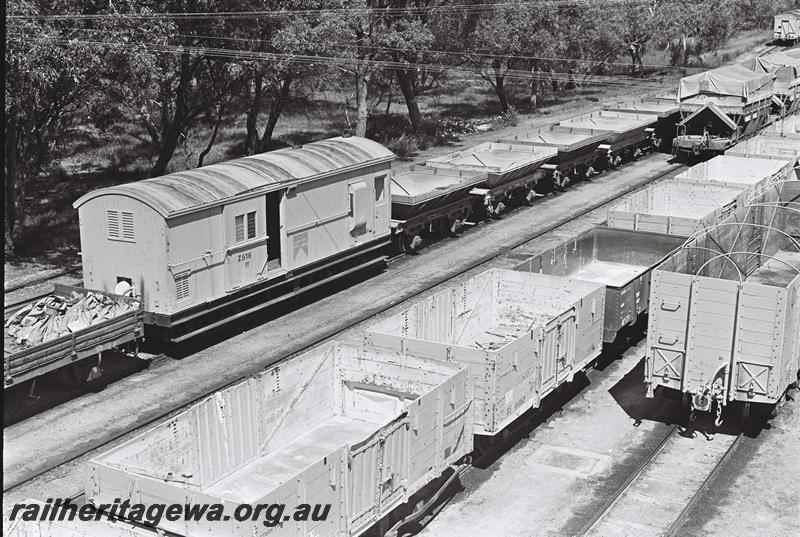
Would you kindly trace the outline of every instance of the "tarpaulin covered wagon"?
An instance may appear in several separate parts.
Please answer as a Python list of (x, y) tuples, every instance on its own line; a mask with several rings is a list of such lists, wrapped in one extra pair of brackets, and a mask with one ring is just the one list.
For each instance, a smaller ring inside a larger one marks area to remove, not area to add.
[(374, 346), (404, 352), (442, 362), (450, 362), (469, 367), (475, 393), (475, 434), (494, 436), (527, 410), (539, 406), (542, 399), (560, 385), (571, 381), (574, 375), (598, 356), (602, 346), (605, 288), (600, 284), (554, 276), (499, 269), (492, 269), (454, 287), (447, 289), (367, 329), (367, 339)]
[(393, 174), (391, 185), (392, 205), (392, 225), (403, 249), (417, 249), (423, 242), (423, 237), (430, 231), (443, 235), (457, 233), (471, 215), (476, 202), (470, 191), (485, 182), (486, 174), (481, 172), (423, 166), (413, 166), (410, 170)]
[(80, 360), (100, 355), (104, 352), (137, 340), (143, 336), (143, 315), (141, 299), (59, 284), (55, 285), (52, 293), (13, 312), (5, 320), (4, 345), (4, 387), (33, 379), (43, 374), (72, 364)]
[(556, 148), (518, 144), (490, 142), (477, 145), (464, 150), (431, 159), (426, 162), (426, 167), (482, 173), (486, 175), (485, 184), (470, 191), (475, 195), (483, 198), (486, 209), (489, 214), (495, 214), (504, 211), (508, 197), (519, 195), (523, 198), (529, 195), (545, 174), (539, 170), (541, 166), (557, 155)]

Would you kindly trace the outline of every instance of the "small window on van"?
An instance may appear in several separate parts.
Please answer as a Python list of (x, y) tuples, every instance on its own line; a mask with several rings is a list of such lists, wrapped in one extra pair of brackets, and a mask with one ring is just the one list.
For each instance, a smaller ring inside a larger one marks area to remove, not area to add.
[(382, 175), (374, 179), (375, 202), (381, 202), (385, 200), (385, 182), (386, 176)]
[(235, 227), (236, 241), (237, 243), (256, 238), (256, 211), (235, 216)]

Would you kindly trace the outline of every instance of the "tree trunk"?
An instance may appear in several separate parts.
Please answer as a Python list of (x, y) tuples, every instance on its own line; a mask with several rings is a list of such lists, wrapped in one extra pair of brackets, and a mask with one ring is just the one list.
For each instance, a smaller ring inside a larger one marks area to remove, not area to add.
[(17, 230), (17, 196), (19, 177), (17, 164), (18, 160), (18, 147), (17, 142), (18, 132), (14, 109), (7, 115), (4, 170), (5, 174), (4, 204), (5, 212), (4, 220), (5, 228), (5, 238), (4, 251), (6, 255), (13, 254), (15, 249), (14, 241)]
[(356, 99), (357, 103), (355, 135), (363, 137), (366, 135), (368, 112), (368, 88), (370, 76), (368, 68), (364, 66), (358, 68), (357, 72), (356, 89)]
[(505, 81), (504, 77), (499, 75), (495, 75), (495, 81), (493, 85), (495, 89), (498, 99), (500, 103), (502, 112), (505, 113), (509, 111), (509, 101), (507, 92), (505, 89)]
[(273, 95), (272, 104), (263, 136), (261, 142), (261, 151), (267, 151), (271, 143), (275, 128), (289, 98), (292, 78), (287, 76), (282, 82), (279, 88), (273, 89)]
[(531, 110), (535, 111), (538, 106), (538, 97), (540, 85), (540, 81), (538, 78), (538, 70), (534, 64), (531, 68), (532, 77), (530, 81), (530, 90), (529, 101)]
[(189, 53), (184, 53), (181, 60), (179, 85), (176, 92), (174, 116), (162, 128), (161, 145), (158, 158), (150, 173), (151, 177), (156, 177), (164, 174), (168, 165), (174, 154), (184, 130), (188, 124), (190, 118), (189, 110), (191, 95), (191, 86), (192, 74), (191, 59)]
[(247, 131), (245, 145), (246, 154), (251, 155), (256, 153), (259, 148), (258, 140), (259, 136), (257, 125), (261, 105), (263, 90), (263, 75), (258, 71), (253, 77), (252, 86), (252, 92), (250, 92), (250, 101), (246, 119), (246, 129)]
[(406, 103), (413, 132), (418, 135), (423, 134), (424, 130), (424, 122), (420, 112), (411, 77), (406, 70), (397, 70), (396, 73), (400, 88)]
[(197, 167), (203, 167), (204, 159), (208, 154), (213, 147), (217, 137), (220, 126), (221, 125), (224, 113), (224, 108), (222, 105), (218, 105), (218, 111), (215, 122), (214, 128), (211, 136), (206, 146), (199, 156), (198, 161)]

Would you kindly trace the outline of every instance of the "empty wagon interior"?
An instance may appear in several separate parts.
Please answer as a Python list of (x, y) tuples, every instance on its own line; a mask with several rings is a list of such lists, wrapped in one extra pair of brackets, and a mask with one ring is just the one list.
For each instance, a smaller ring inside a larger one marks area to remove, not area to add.
[(493, 351), (501, 348), (538, 327), (542, 327), (571, 307), (576, 301), (597, 287), (587, 282), (577, 282), (554, 276), (549, 276), (498, 269), (493, 269), (477, 276), (462, 284), (439, 293), (405, 311), (370, 328), (370, 332), (388, 334), (456, 346)]
[(608, 287), (623, 287), (652, 268), (684, 242), (679, 237), (657, 233), (650, 233), (599, 227), (568, 241), (538, 256), (532, 256), (518, 265), (515, 269), (531, 272), (564, 276), (574, 279), (600, 283)]
[(373, 358), (375, 351), (342, 344), (330, 344), (271, 368), (258, 376), (216, 393), (179, 415), (96, 459), (96, 463), (121, 468), (126, 472), (177, 482), (212, 496), (236, 502), (251, 502), (263, 497), (314, 464), (347, 445), (357, 446), (403, 414), (407, 405), (452, 376), (454, 370), (446, 364), (428, 364), (420, 360), (414, 367), (424, 374), (409, 374), (410, 368)]
[(663, 271), (781, 287), (787, 287), (800, 276), (800, 213), (795, 202), (800, 199), (800, 186), (795, 182), (779, 184), (765, 192), (758, 202), (753, 205), (737, 209), (730, 218), (708, 229), (687, 243), (658, 268)]
[(742, 192), (740, 188), (698, 184), (689, 184), (676, 181), (666, 181), (652, 186), (631, 196), (610, 210), (614, 212), (640, 213), (667, 216), (693, 218), (703, 217), (717, 209), (722, 208), (733, 203)]
[(784, 171), (788, 171), (789, 165), (781, 160), (754, 157), (750, 158), (739, 156), (732, 156), (727, 154), (696, 165), (676, 176), (675, 179), (736, 184), (747, 186), (754, 185)]

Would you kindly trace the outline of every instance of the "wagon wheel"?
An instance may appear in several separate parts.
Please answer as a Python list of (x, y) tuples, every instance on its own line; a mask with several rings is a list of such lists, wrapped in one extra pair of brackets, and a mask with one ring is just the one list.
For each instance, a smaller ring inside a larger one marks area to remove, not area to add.
[(400, 241), (400, 246), (402, 251), (407, 254), (412, 254), (417, 252), (418, 248), (422, 245), (423, 241), (419, 235), (416, 235), (412, 238), (405, 234), (404, 233)]
[(475, 435), (475, 443), (476, 451), (480, 454), (484, 454), (491, 450), (495, 444), (495, 436)]

